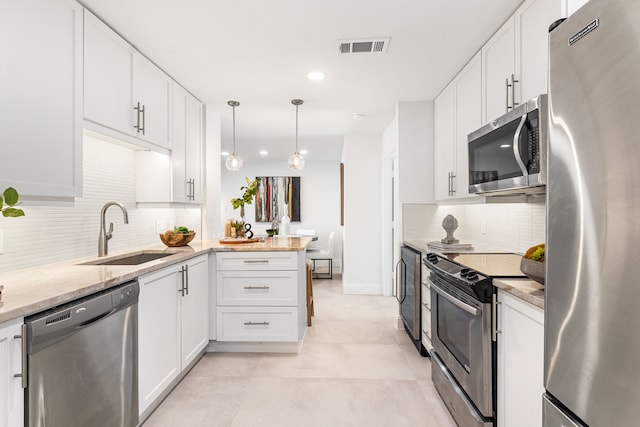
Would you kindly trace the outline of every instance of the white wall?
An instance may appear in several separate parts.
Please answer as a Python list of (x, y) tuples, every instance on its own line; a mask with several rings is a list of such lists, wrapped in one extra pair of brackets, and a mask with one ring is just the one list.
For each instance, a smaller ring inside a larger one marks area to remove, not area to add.
[[(245, 178), (253, 179), (259, 176), (301, 176), (301, 222), (291, 222), (291, 232), (295, 233), (296, 229), (316, 229), (319, 239), (316, 245), (321, 248), (326, 247), (330, 232), (337, 232), (333, 264), (335, 273), (341, 271), (342, 247), (340, 224), (340, 161), (318, 161), (308, 156), (303, 170), (296, 171), (289, 169), (286, 160), (280, 161), (245, 161), (240, 171), (229, 171), (222, 166), (222, 181), (221, 198), (223, 223), (226, 218), (240, 219), (240, 211), (233, 209), (230, 200), (235, 197), (240, 197), (242, 192), (239, 188), (245, 184)], [(266, 235), (266, 229), (271, 228), (271, 223), (255, 223), (255, 205), (245, 206), (245, 220), (252, 224), (252, 230), (257, 234)]]
[[(442, 227), (442, 221), (446, 215), (451, 214), (457, 218), (459, 226), (454, 235), (463, 242), (470, 242), (501, 250), (523, 253), (531, 246), (545, 242), (546, 224), (545, 202), (543, 198), (529, 198), (527, 202), (517, 203), (478, 204), (442, 206), (430, 205), (405, 205), (403, 209), (404, 227), (404, 240), (438, 240), (444, 238), (446, 234)], [(481, 225), (483, 221), (487, 224), (484, 234)]]
[(85, 136), (83, 161), (84, 175), (83, 197), (76, 198), (73, 206), (22, 206), (27, 216), (19, 218), (0, 218), (0, 227), (4, 232), (4, 253), (0, 255), (0, 273), (89, 256), (97, 256), (101, 208), (106, 202), (115, 201), (123, 203), (128, 210), (129, 224), (125, 226), (120, 208), (112, 207), (107, 211), (106, 222), (114, 222), (113, 238), (109, 242), (109, 253), (137, 248), (162, 245), (156, 232), (156, 227), (169, 228), (178, 225), (185, 225), (201, 234), (201, 218), (200, 209), (178, 209), (140, 208), (136, 207), (135, 168), (135, 151), (122, 146)]
[(205, 132), (204, 151), (205, 163), (204, 161), (205, 185), (204, 204), (202, 210), (203, 226), (203, 238), (207, 240), (217, 239), (222, 231), (224, 221), (222, 215), (221, 173), (222, 165), (220, 161), (221, 141), (221, 123), (220, 116), (211, 109), (205, 106)]
[(349, 294), (382, 294), (381, 268), (382, 262), (382, 212), (383, 207), (381, 185), (382, 187), (382, 138), (374, 136), (347, 136), (343, 148), (345, 204), (343, 291)]

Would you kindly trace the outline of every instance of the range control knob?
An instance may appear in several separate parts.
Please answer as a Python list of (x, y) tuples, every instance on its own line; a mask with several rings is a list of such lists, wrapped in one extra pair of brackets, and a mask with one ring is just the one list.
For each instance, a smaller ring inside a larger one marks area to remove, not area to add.
[(437, 261), (437, 256), (435, 254), (431, 253), (430, 253), (426, 255), (427, 261), (428, 261), (433, 263)]
[(469, 274), (470, 270), (471, 269), (466, 268), (462, 268), (464, 269), (461, 269), (460, 273), (461, 277), (465, 277)]
[(467, 273), (466, 278), (469, 280), (474, 280), (478, 278), (478, 276), (476, 272), (471, 270)]

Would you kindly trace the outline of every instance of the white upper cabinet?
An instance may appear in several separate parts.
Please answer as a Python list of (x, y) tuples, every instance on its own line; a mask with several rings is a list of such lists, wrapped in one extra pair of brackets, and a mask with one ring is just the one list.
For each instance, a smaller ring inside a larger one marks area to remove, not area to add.
[(85, 43), (84, 66), (85, 70), (84, 91), (84, 115), (86, 119), (120, 132), (131, 134), (133, 130), (132, 93), (132, 68), (134, 49), (123, 39), (89, 12), (85, 10), (85, 22), (84, 37)]
[(481, 88), (482, 66), (481, 56), (479, 52), (435, 100), (436, 178), (436, 199), (440, 201), (451, 199), (469, 197), (468, 188), (468, 150), (467, 135), (481, 126), (482, 96)]
[(589, 1), (587, 0), (566, 0), (567, 2), (567, 16), (571, 15), (577, 10)]
[(22, 195), (52, 197), (73, 197), (82, 195), (82, 115), (83, 47), (82, 32), (83, 22), (82, 7), (74, 1), (61, 0), (0, 1), (0, 54), (2, 64), (0, 68), (0, 128), (3, 164), (0, 168), (0, 188), (15, 187)]
[(548, 75), (548, 27), (558, 19), (564, 16), (562, 0), (537, 0), (526, 2), (515, 12), (515, 26), (519, 44), (515, 51), (516, 56), (515, 73), (520, 81), (516, 88), (520, 104), (538, 95), (548, 93), (547, 81)]
[(486, 123), (504, 114), (513, 107), (513, 83), (515, 71), (515, 22), (512, 16), (491, 38), (482, 48), (483, 79), (482, 86)]
[(136, 54), (133, 58), (133, 97), (134, 125), (133, 130), (135, 136), (166, 148), (171, 148), (170, 122), (170, 102), (172, 83), (171, 79), (156, 66), (140, 54)]
[(483, 94), (485, 113), (483, 123), (488, 123), (522, 103), (540, 94), (547, 93), (548, 43), (548, 28), (556, 20), (566, 16), (566, 0), (527, 0), (517, 10), (482, 48), (483, 64)]
[[(84, 93), (85, 101), (84, 118), (100, 126), (99, 130), (110, 129), (118, 133), (109, 135), (117, 137), (122, 135), (149, 142), (157, 146), (167, 149), (171, 149), (170, 113), (171, 79), (105, 24), (85, 9), (85, 58)], [(126, 140), (135, 144), (135, 140)]]

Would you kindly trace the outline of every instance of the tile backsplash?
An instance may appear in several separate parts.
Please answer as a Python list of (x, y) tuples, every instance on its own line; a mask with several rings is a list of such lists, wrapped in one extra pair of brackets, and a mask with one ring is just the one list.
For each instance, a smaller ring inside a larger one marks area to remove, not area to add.
[(536, 244), (545, 242), (546, 229), (545, 198), (529, 198), (526, 202), (518, 203), (474, 204), (449, 205), (445, 206), (431, 205), (403, 205), (403, 240), (434, 240), (444, 238), (447, 234), (442, 227), (442, 222), (446, 215), (451, 214), (458, 220), (458, 228), (453, 235), (462, 242), (470, 242), (489, 246), (503, 250), (523, 253), (530, 247)]
[(103, 205), (111, 200), (124, 204), (128, 212), (129, 224), (124, 225), (122, 211), (117, 207), (108, 208), (106, 219), (106, 227), (112, 221), (114, 225), (113, 237), (109, 242), (109, 253), (125, 250), (161, 245), (156, 230), (170, 228), (177, 224), (188, 226), (200, 234), (201, 228), (201, 209), (142, 208), (136, 206), (135, 151), (126, 147), (85, 136), (84, 141), (83, 169), (84, 179), (83, 196), (75, 199), (74, 205), (46, 206), (34, 206), (29, 203), (22, 206), (27, 216), (19, 218), (0, 218), (0, 231), (4, 236), (0, 261), (0, 273), (79, 258), (97, 255), (97, 244), (100, 225), (100, 212)]

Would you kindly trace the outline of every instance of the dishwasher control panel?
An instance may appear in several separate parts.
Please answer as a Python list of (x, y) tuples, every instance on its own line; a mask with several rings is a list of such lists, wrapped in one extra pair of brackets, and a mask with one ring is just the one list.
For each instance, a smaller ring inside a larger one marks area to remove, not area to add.
[(137, 281), (135, 281), (124, 286), (116, 290), (111, 293), (112, 301), (112, 305), (114, 308), (118, 307), (122, 305), (126, 305), (138, 297), (139, 293), (139, 285)]

